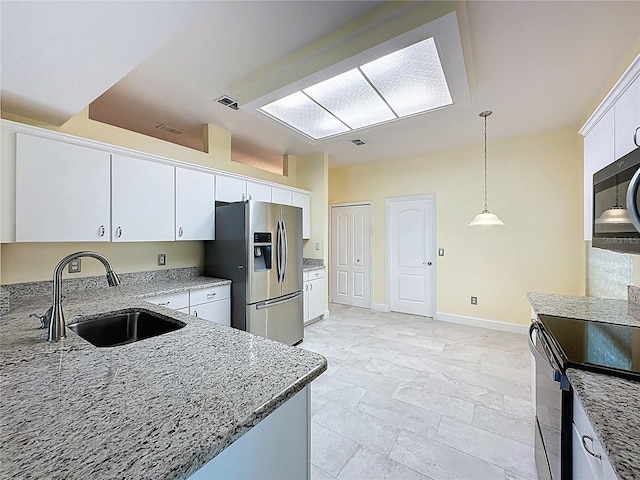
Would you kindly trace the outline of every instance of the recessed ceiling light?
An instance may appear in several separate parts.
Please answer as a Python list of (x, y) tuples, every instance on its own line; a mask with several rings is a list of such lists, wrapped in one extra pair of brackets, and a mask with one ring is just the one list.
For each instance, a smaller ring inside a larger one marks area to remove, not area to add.
[(348, 140), (352, 143), (357, 146), (362, 146), (366, 144), (366, 142), (361, 139), (351, 139), (353, 140)]
[(405, 117), (430, 111), (453, 103), (435, 42), (431, 37), (311, 86), (258, 108), (260, 112), (268, 115), (314, 140), (318, 140)]

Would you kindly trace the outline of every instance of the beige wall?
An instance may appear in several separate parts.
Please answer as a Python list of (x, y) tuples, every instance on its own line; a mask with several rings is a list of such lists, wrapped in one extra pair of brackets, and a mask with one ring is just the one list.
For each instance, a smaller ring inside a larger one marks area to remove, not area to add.
[[(203, 261), (203, 248), (201, 242), (145, 242), (141, 243), (50, 243), (2, 244), (0, 251), (0, 272), (2, 284), (9, 284), (50, 279), (53, 268), (60, 259), (69, 253), (85, 249), (96, 250), (106, 255), (118, 271), (127, 272), (194, 266), (200, 267)], [(90, 120), (86, 109), (60, 127), (54, 127), (31, 119), (3, 113), (3, 118), (140, 151), (194, 164), (201, 165), (290, 186), (297, 186), (297, 167), (295, 157), (289, 158), (287, 164), (287, 176), (282, 176), (231, 161), (231, 137), (229, 132), (212, 125), (204, 125), (208, 153), (198, 151), (109, 125)], [(312, 201), (312, 216), (323, 210), (318, 202), (327, 202), (326, 158), (322, 158), (316, 164), (315, 157), (303, 162), (307, 165), (304, 185), (308, 185), (314, 197), (318, 192), (320, 199)], [(321, 231), (326, 220), (321, 214), (319, 224), (313, 216), (313, 242), (319, 241), (325, 246), (326, 229)], [(101, 267), (87, 259), (79, 276), (102, 275)], [(157, 253), (167, 253), (167, 267), (157, 267)], [(326, 256), (326, 250), (319, 252)]]
[[(310, 239), (303, 241), (304, 248), (303, 257), (323, 259), (326, 266), (328, 262), (328, 193), (329, 189), (328, 176), (328, 156), (325, 152), (309, 156), (298, 158), (296, 163), (297, 169), (298, 187), (312, 192), (311, 201), (311, 218), (312, 218)], [(320, 243), (320, 250), (315, 249), (316, 243)]]
[[(385, 198), (431, 193), (436, 195), (437, 225), (437, 248), (445, 248), (445, 257), (435, 257), (437, 269), (437, 313), (492, 320), (527, 325), (530, 307), (525, 293), (532, 291), (580, 295), (584, 293), (584, 245), (582, 239), (582, 155), (581, 140), (573, 128), (540, 136), (522, 138), (489, 144), (489, 208), (500, 216), (507, 227), (471, 228), (466, 226), (483, 207), (483, 145), (329, 170), (329, 204), (371, 200), (373, 231), (373, 303), (386, 304), (385, 251)], [(471, 295), (478, 297), (478, 306), (469, 305)]]
[[(196, 266), (201, 267), (203, 256), (203, 242), (189, 241), (187, 242), (162, 242), (116, 243), (103, 242), (97, 243), (19, 243), (2, 245), (2, 279), (4, 284), (9, 284), (36, 281), (51, 280), (53, 270), (60, 259), (73, 252), (84, 250), (96, 251), (106, 256), (117, 273), (124, 273)], [(64, 278), (104, 275), (104, 268), (100, 263), (90, 258), (82, 259), (82, 271), (77, 274), (64, 273)], [(157, 266), (157, 256), (160, 252), (167, 255), (167, 264), (163, 267)]]

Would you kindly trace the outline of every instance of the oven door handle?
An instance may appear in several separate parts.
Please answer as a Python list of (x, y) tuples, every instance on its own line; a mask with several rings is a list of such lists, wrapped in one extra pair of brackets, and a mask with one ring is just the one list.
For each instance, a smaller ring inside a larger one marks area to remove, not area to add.
[[(538, 322), (532, 322), (529, 331), (528, 340), (529, 348), (535, 359), (536, 365), (540, 364), (542, 368), (546, 371), (549, 377), (560, 384), (562, 390), (568, 390), (569, 386), (568, 379), (562, 372), (551, 352), (542, 334), (541, 334)], [(536, 338), (545, 351), (544, 353), (539, 350), (536, 344), (533, 340), (533, 332), (536, 331)]]

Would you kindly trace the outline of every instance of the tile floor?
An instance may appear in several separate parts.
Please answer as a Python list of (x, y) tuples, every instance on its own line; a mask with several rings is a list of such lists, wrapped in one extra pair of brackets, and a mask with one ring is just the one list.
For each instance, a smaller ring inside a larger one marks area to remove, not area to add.
[(299, 347), (323, 354), (329, 361), (328, 370), (312, 384), (312, 480), (387, 480), (464, 479), (537, 480), (533, 454), (533, 414), (530, 385), (530, 356), (525, 335), (516, 334), (434, 321), (428, 318), (394, 313), (382, 313), (354, 307), (331, 305), (331, 317), (306, 327), (304, 341)]

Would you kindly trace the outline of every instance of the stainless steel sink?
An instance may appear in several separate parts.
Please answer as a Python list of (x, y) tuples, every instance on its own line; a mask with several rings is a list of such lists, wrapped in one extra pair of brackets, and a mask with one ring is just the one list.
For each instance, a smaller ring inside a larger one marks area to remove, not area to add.
[(102, 314), (92, 317), (86, 317), (68, 325), (69, 328), (81, 337), (98, 347), (109, 347), (127, 344), (180, 329), (187, 324), (156, 313), (139, 309), (132, 309)]

